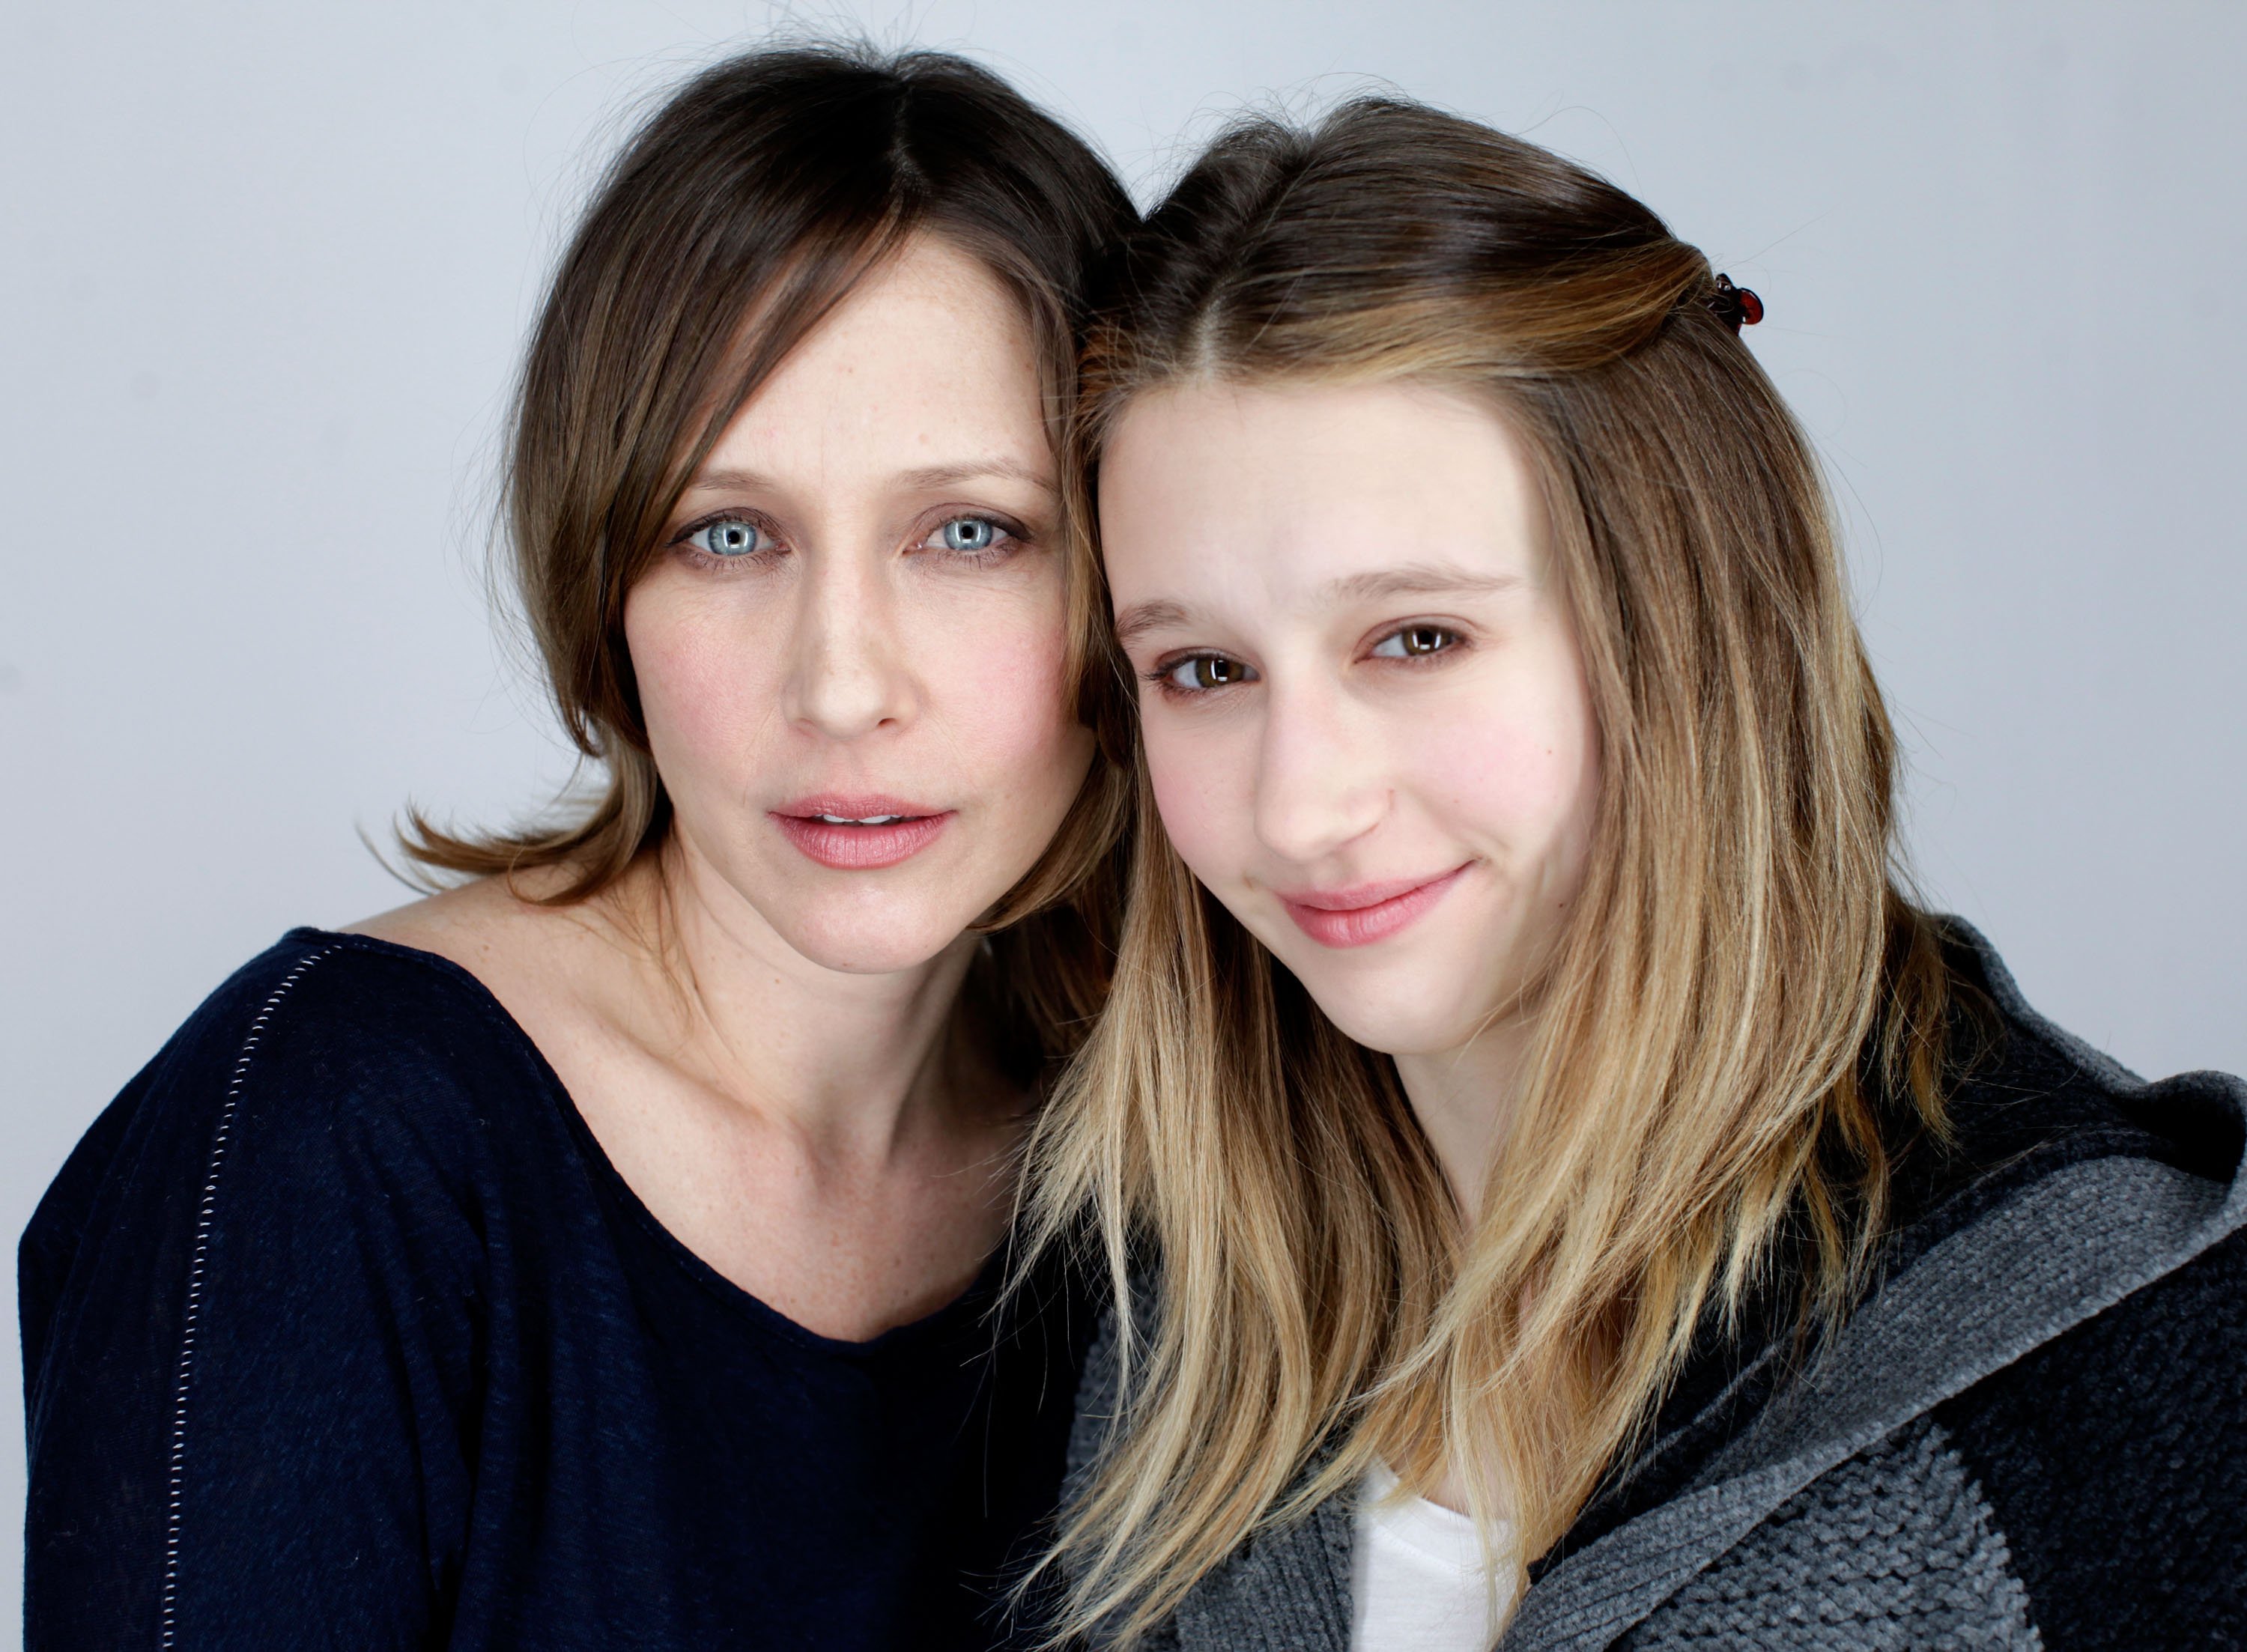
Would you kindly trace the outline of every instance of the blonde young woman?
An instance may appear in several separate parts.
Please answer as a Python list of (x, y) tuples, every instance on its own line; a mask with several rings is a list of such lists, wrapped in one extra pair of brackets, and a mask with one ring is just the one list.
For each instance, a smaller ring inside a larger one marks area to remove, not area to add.
[(1055, 1557), (1071, 1628), (1103, 1643), (1207, 1648), (1759, 1647), (2218, 1645), (2247, 1637), (2247, 1197), (2237, 1179), (2247, 1089), (2215, 1075), (2147, 1085), (2031, 1013), (1979, 937), (1915, 908), (1893, 874), (1895, 744), (1858, 638), (1813, 456), (1738, 332), (1761, 309), (1623, 192), (1536, 148), (1424, 108), (1375, 100), (1301, 131), (1252, 121), (1217, 142), (1134, 239), (1085, 368), (1085, 447), (1122, 665), (1137, 682), (1144, 822), (1111, 1007), (1036, 1143), (1037, 1208), (1050, 1237), (1092, 1219), (1117, 1295), (1077, 1428), (1078, 1494)]

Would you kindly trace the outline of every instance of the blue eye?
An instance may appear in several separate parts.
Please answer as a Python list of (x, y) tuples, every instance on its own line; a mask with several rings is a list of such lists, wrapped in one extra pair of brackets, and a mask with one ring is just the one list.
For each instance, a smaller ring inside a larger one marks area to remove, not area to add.
[(934, 548), (971, 555), (994, 550), (1003, 536), (1011, 536), (1003, 526), (993, 519), (980, 516), (962, 516), (945, 522), (930, 538)]
[(768, 538), (755, 523), (741, 519), (725, 519), (704, 524), (688, 535), (685, 543), (715, 556), (728, 558), (749, 555), (768, 547)]

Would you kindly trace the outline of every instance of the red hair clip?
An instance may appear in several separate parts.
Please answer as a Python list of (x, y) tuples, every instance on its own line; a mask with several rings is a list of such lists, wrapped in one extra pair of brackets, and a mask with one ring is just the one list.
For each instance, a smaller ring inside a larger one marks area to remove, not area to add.
[(1720, 274), (1715, 277), (1715, 287), (1708, 300), (1711, 310), (1737, 333), (1742, 326), (1756, 324), (1763, 319), (1765, 311), (1762, 301), (1752, 290), (1736, 286), (1727, 275)]

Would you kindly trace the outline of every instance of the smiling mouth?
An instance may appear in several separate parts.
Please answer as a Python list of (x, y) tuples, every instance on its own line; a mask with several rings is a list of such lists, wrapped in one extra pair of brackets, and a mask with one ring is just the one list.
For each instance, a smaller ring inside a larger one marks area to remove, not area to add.
[(837, 870), (873, 870), (898, 865), (915, 856), (941, 836), (957, 811), (929, 809), (890, 799), (808, 799), (772, 811), (768, 816), (799, 852), (823, 866)]
[(1419, 881), (1404, 880), (1329, 892), (1308, 891), (1278, 897), (1290, 917), (1308, 937), (1325, 946), (1339, 949), (1366, 945), (1395, 934), (1412, 924), (1439, 902), (1470, 867), (1471, 862), (1437, 877)]

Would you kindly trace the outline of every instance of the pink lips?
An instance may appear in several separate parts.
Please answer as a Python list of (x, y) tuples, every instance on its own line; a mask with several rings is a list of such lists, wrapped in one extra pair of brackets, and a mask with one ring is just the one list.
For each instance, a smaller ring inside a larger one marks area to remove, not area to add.
[(1433, 878), (1393, 880), (1333, 891), (1307, 891), (1278, 896), (1289, 915), (1308, 937), (1324, 945), (1341, 948), (1365, 945), (1398, 932), (1435, 905), (1468, 869), (1465, 864)]
[(939, 836), (957, 811), (938, 809), (888, 796), (819, 795), (798, 800), (770, 812), (770, 818), (797, 849), (818, 864), (835, 870), (866, 870), (894, 866), (912, 857)]

